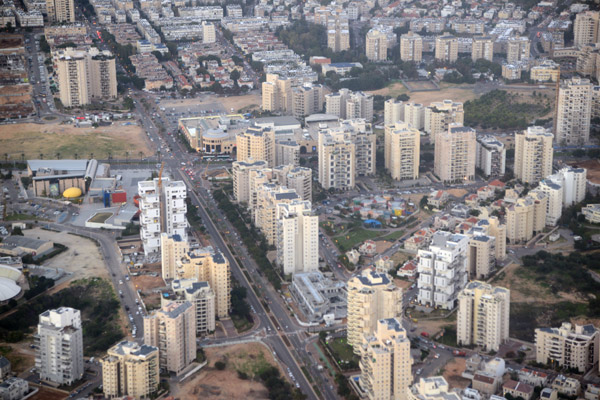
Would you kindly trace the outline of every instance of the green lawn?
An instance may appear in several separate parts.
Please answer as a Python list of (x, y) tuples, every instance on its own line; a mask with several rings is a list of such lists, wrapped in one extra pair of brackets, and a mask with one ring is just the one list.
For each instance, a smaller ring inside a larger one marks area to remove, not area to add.
[[(351, 369), (351, 365), (355, 368), (358, 367), (359, 357), (353, 353), (353, 348), (347, 342), (346, 336), (339, 338), (335, 338), (328, 341), (327, 344), (335, 360), (334, 360), (338, 365), (342, 369)], [(349, 363), (348, 367), (345, 366)]]
[(445, 329), (443, 336), (439, 337), (436, 341), (444, 345), (456, 347), (457, 343), (457, 338), (456, 327), (453, 325), (446, 325), (448, 326), (444, 326), (444, 331)]
[(30, 220), (34, 220), (37, 218), (33, 215), (27, 214), (10, 214), (12, 215), (7, 215), (5, 221), (11, 221)]
[(384, 240), (394, 241), (398, 239), (403, 236), (405, 232), (402, 230), (398, 230), (396, 231), (384, 236), (380, 238)]
[(369, 239), (373, 239), (381, 235), (381, 232), (369, 230), (362, 228), (356, 228), (350, 231), (345, 232), (341, 235), (334, 237), (334, 240), (340, 250), (344, 252), (350, 250), (355, 246)]
[(231, 318), (238, 333), (241, 333), (247, 331), (252, 328), (253, 324), (249, 322), (246, 318), (240, 318), (239, 316), (235, 315), (231, 315)]

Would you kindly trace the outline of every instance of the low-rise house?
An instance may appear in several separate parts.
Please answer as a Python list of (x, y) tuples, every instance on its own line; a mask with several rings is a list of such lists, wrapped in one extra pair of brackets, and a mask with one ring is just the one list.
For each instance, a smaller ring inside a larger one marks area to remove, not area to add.
[(508, 380), (503, 386), (503, 395), (505, 396), (509, 393), (513, 398), (521, 397), (525, 400), (531, 400), (533, 395), (534, 389), (533, 387), (525, 383), (512, 380)]
[(553, 382), (551, 387), (556, 390), (560, 394), (567, 396), (578, 396), (581, 390), (581, 383), (576, 379), (564, 376), (565, 375), (558, 375)]

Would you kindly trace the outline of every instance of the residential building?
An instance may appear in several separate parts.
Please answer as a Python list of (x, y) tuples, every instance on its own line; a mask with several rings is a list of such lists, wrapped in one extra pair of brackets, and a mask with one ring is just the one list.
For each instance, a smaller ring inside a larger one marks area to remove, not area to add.
[(387, 58), (388, 43), (387, 34), (384, 32), (375, 28), (373, 28), (367, 32), (366, 37), (366, 54), (367, 58), (371, 61), (385, 61)]
[(525, 183), (533, 184), (538, 182), (552, 173), (553, 151), (552, 143), (553, 141), (553, 136), (551, 132), (540, 126), (532, 126), (521, 132), (515, 133), (515, 156), (514, 171), (515, 177)]
[(451, 63), (456, 62), (458, 58), (458, 38), (448, 33), (445, 33), (440, 36), (436, 36), (435, 47), (435, 59), (439, 61)]
[(563, 80), (559, 88), (556, 130), (555, 135), (556, 142), (561, 145), (580, 145), (587, 144), (589, 140), (592, 100), (592, 84), (589, 79), (585, 79), (574, 77), (568, 80)]
[(290, 203), (277, 204), (277, 213), (279, 217), (277, 221), (277, 262), (281, 267), (284, 275), (298, 273), (318, 271), (319, 265), (318, 215), (315, 215), (312, 210), (311, 202), (297, 200)]
[(214, 23), (213, 23), (206, 21), (202, 21), (202, 42), (205, 43), (215, 43), (216, 41), (216, 31)]
[(530, 78), (535, 82), (556, 82), (559, 78), (560, 73), (559, 70), (559, 64), (558, 64), (551, 60), (546, 59), (534, 66), (530, 70)]
[(559, 374), (552, 383), (551, 388), (560, 394), (564, 396), (571, 397), (576, 397), (580, 394), (581, 390), (581, 382), (574, 378), (565, 376), (561, 374)]
[(503, 396), (510, 395), (514, 398), (520, 397), (524, 400), (531, 400), (534, 393), (534, 388), (528, 384), (510, 379), (504, 383), (503, 387)]
[(72, 308), (60, 307), (60, 308), (46, 311), (39, 315), (39, 321), (34, 339), (36, 347), (35, 354), (35, 366), (41, 381), (47, 381), (59, 385), (69, 385), (81, 379), (84, 373), (82, 328), (80, 311)]
[(439, 133), (446, 132), (451, 123), (464, 124), (464, 114), (463, 103), (446, 99), (440, 102), (432, 102), (429, 106), (424, 108), (424, 123), (423, 127), (425, 132), (430, 134), (430, 142), (434, 144), (436, 138)]
[(496, 265), (495, 248), (495, 237), (479, 232), (473, 232), (469, 241), (469, 247), (468, 254), (469, 258), (468, 265), (468, 274), (471, 279), (486, 279), (491, 273)]
[(287, 140), (276, 140), (275, 149), (275, 165), (279, 166), (282, 165), (289, 165), (298, 166), (300, 157), (300, 150), (301, 146), (296, 142), (289, 139)]
[(305, 116), (322, 112), (323, 108), (323, 86), (319, 84), (304, 83), (306, 84), (292, 88), (292, 115), (297, 118), (300, 118)]
[(48, 17), (48, 21), (52, 23), (56, 23), (75, 22), (75, 9), (74, 0), (46, 0), (46, 12)]
[(348, 24), (343, 22), (338, 19), (334, 24), (328, 25), (327, 34), (327, 41), (328, 47), (335, 52), (339, 52), (347, 50), (350, 48), (350, 32)]
[(278, 205), (284, 203), (290, 203), (295, 200), (301, 200), (300, 196), (292, 189), (287, 188), (274, 183), (267, 183), (258, 188), (256, 195), (256, 200), (254, 208), (252, 212), (255, 225), (265, 237), (269, 245), (276, 245), (277, 239)]
[(288, 77), (281, 77), (275, 74), (266, 73), (266, 81), (262, 83), (262, 109), (265, 111), (274, 111), (291, 112), (292, 108), (292, 79)]
[(64, 107), (78, 107), (90, 104), (93, 99), (103, 99), (108, 100), (116, 98), (117, 94), (116, 66), (114, 56), (108, 51), (101, 51), (95, 48), (91, 48), (87, 51), (69, 49), (63, 50), (55, 56), (55, 60), (60, 99)]
[(434, 377), (421, 378), (418, 383), (407, 390), (407, 400), (460, 400), (461, 398), (456, 392), (450, 391), (450, 388), (446, 380), (441, 376), (432, 376)]
[(146, 398), (158, 390), (160, 378), (159, 373), (159, 348), (128, 341), (122, 341), (109, 349), (106, 356), (99, 359), (102, 366), (102, 383), (104, 395), (108, 398), (113, 398), (126, 396), (130, 396), (136, 398)]
[(231, 290), (230, 270), (229, 263), (222, 253), (214, 251), (211, 247), (206, 248), (190, 250), (182, 259), (177, 261), (176, 266), (176, 271), (177, 279), (195, 279), (199, 282), (208, 282), (215, 295), (215, 316), (219, 318), (227, 318), (231, 302), (230, 294)]
[(480, 281), (470, 281), (458, 297), (457, 330), (457, 342), (459, 346), (476, 345), (484, 348), (488, 351), (498, 351), (501, 344), (505, 342), (509, 337), (510, 291), (505, 288), (492, 286)]
[(599, 36), (600, 13), (597, 11), (587, 11), (576, 14), (573, 31), (574, 39), (574, 46), (581, 46), (589, 44), (594, 44), (600, 41)]
[(407, 391), (412, 382), (412, 375), (411, 368), (413, 360), (410, 353), (410, 342), (406, 330), (402, 327), (401, 319), (392, 318), (378, 320), (374, 331), (363, 336), (360, 366), (361, 371), (360, 380), (360, 385), (366, 393), (366, 397), (371, 400), (382, 399), (407, 400)]
[(500, 223), (499, 217), (491, 217), (486, 220), (488, 225), (487, 234), (495, 238), (495, 254), (496, 260), (503, 261), (506, 257), (506, 225)]
[(587, 170), (584, 168), (575, 168), (570, 166), (566, 166), (561, 169), (555, 174), (548, 176), (548, 179), (557, 184), (563, 187), (563, 207), (568, 207), (580, 203), (585, 199), (587, 178)]
[(384, 126), (393, 125), (400, 121), (404, 122), (404, 105), (403, 101), (392, 98), (385, 101), (384, 106)]
[(589, 204), (584, 207), (583, 207), (581, 211), (587, 221), (591, 223), (598, 224), (600, 223), (600, 204)]
[(236, 161), (232, 163), (233, 189), (233, 195), (236, 202), (241, 203), (248, 203), (250, 198), (250, 171), (258, 171), (268, 169), (268, 162), (264, 160), (249, 160), (247, 161)]
[(527, 197), (518, 199), (517, 201), (506, 208), (506, 237), (512, 243), (525, 243), (532, 239), (534, 235), (542, 231), (546, 224), (547, 197), (544, 192), (531, 192)]
[(519, 37), (517, 36), (508, 38), (507, 43), (507, 64), (513, 64), (517, 63), (521, 61), (527, 61), (530, 56), (530, 42), (529, 38), (525, 37)]
[(181, 303), (171, 302), (151, 314), (144, 316), (144, 343), (145, 345), (159, 348), (159, 365), (168, 372), (172, 372), (178, 375), (196, 359), (196, 315), (195, 308), (191, 303), (186, 301)]
[(400, 57), (402, 61), (412, 61), (418, 63), (422, 61), (423, 42), (422, 37), (418, 34), (412, 31), (401, 35), (400, 42)]
[(345, 282), (335, 279), (334, 275), (329, 274), (326, 276), (319, 271), (305, 273), (295, 273), (292, 277), (291, 293), (294, 297), (298, 305), (310, 322), (319, 322), (324, 320), (327, 324), (330, 320), (327, 318), (339, 319), (346, 318), (347, 314), (347, 294)]
[(419, 290), (417, 300), (419, 304), (437, 308), (441, 308), (449, 310), (455, 308), (458, 295), (467, 283), (468, 244), (470, 239), (466, 236), (438, 230), (433, 236), (428, 250), (422, 249), (418, 251), (419, 261), (418, 267), (419, 277), (417, 285)]
[(484, 59), (489, 61), (493, 61), (494, 47), (494, 40), (489, 36), (477, 36), (473, 38), (472, 47), (471, 57), (473, 61), (477, 61), (479, 59)]
[(339, 91), (325, 95), (325, 108), (326, 114), (334, 115), (340, 117), (340, 119), (351, 119), (362, 118), (368, 121), (373, 120), (373, 96), (370, 94), (362, 92), (353, 92), (347, 89), (340, 89)]
[(596, 384), (588, 383), (584, 396), (585, 400), (599, 400), (600, 398), (600, 385)]
[(424, 125), (425, 112), (425, 108), (422, 104), (411, 102), (404, 104), (404, 117), (403, 121), (407, 123), (414, 128), (419, 130), (423, 129)]
[(161, 201), (164, 205), (164, 226), (163, 230), (170, 236), (178, 235), (183, 241), (187, 241), (187, 229), (188, 225), (186, 216), (187, 210), (186, 197), (187, 199), (187, 185), (182, 181), (163, 180), (162, 184), (163, 190), (163, 195)]
[(174, 298), (167, 300), (179, 303), (189, 302), (193, 305), (196, 324), (196, 334), (207, 334), (215, 331), (215, 294), (207, 281), (199, 281), (194, 278), (190, 279), (179, 279), (171, 281), (171, 288), (174, 294)]
[(489, 135), (477, 136), (476, 153), (476, 165), (487, 178), (504, 176), (505, 172), (506, 150), (504, 144), (493, 136)]
[(27, 380), (15, 377), (9, 377), (0, 382), (0, 398), (4, 400), (20, 400), (24, 398), (29, 392), (29, 383)]
[(417, 179), (419, 175), (420, 155), (420, 132), (406, 123), (400, 121), (385, 127), (385, 143), (384, 147), (385, 163), (385, 167), (394, 180)]
[(169, 235), (166, 233), (161, 233), (160, 238), (161, 261), (162, 275), (163, 279), (166, 281), (176, 278), (176, 262), (182, 258), (189, 250), (189, 245), (187, 241), (182, 239), (180, 235)]
[(598, 354), (600, 335), (597, 329), (592, 325), (573, 325), (565, 321), (560, 328), (537, 328), (535, 331), (536, 355), (536, 361), (543, 364), (551, 363), (563, 367), (575, 369), (582, 373), (586, 372), (598, 362)]
[(239, 132), (236, 138), (237, 146), (237, 161), (251, 163), (255, 161), (263, 160), (266, 161), (269, 167), (275, 166), (275, 133), (274, 129), (267, 127), (250, 127), (244, 132)]
[(161, 212), (159, 188), (157, 180), (143, 181), (138, 182), (138, 188), (140, 216), (139, 215), (140, 229), (140, 235), (145, 254), (148, 255), (159, 251), (160, 249), (161, 220)]
[(549, 179), (540, 180), (539, 186), (534, 190), (544, 192), (547, 196), (546, 221), (546, 225), (552, 227), (557, 225), (562, 214), (563, 198), (563, 189), (562, 185), (556, 183)]
[(461, 182), (473, 180), (475, 176), (476, 142), (476, 134), (475, 130), (455, 123), (451, 123), (446, 132), (439, 133), (436, 138), (434, 160), (434, 172), (441, 181), (448, 182)]
[(272, 169), (273, 178), (276, 180), (279, 185), (295, 190), (298, 195), (302, 200), (311, 201), (312, 199), (312, 168), (300, 167), (292, 165), (281, 165)]
[(352, 277), (348, 282), (347, 340), (349, 345), (353, 346), (354, 353), (361, 354), (361, 346), (365, 335), (369, 335), (376, 330), (378, 321), (382, 319), (401, 317), (402, 313), (402, 289), (394, 285), (390, 276), (385, 273), (380, 273), (370, 270), (364, 270), (363, 272)]
[(524, 367), (518, 371), (518, 381), (526, 383), (533, 387), (539, 386), (544, 388), (548, 382), (548, 374), (543, 372)]

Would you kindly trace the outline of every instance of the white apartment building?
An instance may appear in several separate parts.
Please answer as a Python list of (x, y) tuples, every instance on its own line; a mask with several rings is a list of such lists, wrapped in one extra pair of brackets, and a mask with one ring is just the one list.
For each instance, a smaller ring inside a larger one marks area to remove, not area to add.
[(545, 178), (552, 173), (553, 151), (552, 143), (553, 141), (553, 136), (551, 132), (540, 126), (532, 126), (521, 132), (515, 133), (515, 156), (514, 171), (515, 177), (525, 183), (536, 183)]
[(412, 102), (404, 104), (404, 119), (403, 121), (409, 124), (414, 128), (420, 130), (424, 128), (425, 118), (425, 108), (422, 104)]
[(195, 309), (192, 303), (186, 301), (181, 303), (171, 302), (151, 314), (144, 317), (144, 344), (148, 346), (159, 347), (159, 364), (167, 371), (172, 372), (178, 375), (196, 359), (196, 316)]
[(360, 379), (360, 386), (366, 393), (368, 399), (373, 400), (385, 399), (396, 400), (406, 400), (408, 387), (412, 384), (412, 375), (411, 368), (413, 360), (410, 354), (410, 343), (406, 330), (402, 327), (401, 319), (392, 318), (378, 320), (375, 330), (363, 337), (360, 365), (361, 372)]
[(291, 165), (298, 166), (299, 164), (300, 146), (297, 142), (287, 139), (289, 140), (280, 140), (276, 141), (275, 148), (275, 165)]
[(453, 123), (449, 125), (448, 131), (440, 133), (436, 136), (434, 159), (434, 172), (443, 182), (461, 182), (473, 180), (475, 176), (476, 152), (476, 133), (474, 129), (463, 126), (459, 124)]
[(345, 89), (340, 89), (339, 91), (325, 95), (325, 106), (326, 114), (334, 115), (340, 117), (340, 119), (356, 119), (360, 118), (364, 119), (368, 122), (372, 121), (373, 117), (373, 95), (359, 91), (355, 92)]
[(216, 41), (216, 32), (215, 25), (212, 23), (206, 21), (202, 21), (202, 33), (203, 31), (202, 39), (203, 43), (215, 43)]
[(474, 345), (482, 347), (487, 351), (498, 351), (501, 344), (505, 342), (509, 337), (510, 291), (502, 287), (494, 287), (484, 282), (474, 281), (468, 283), (458, 297), (457, 330), (457, 342), (459, 346)]
[(277, 204), (277, 213), (279, 217), (277, 221), (277, 264), (281, 266), (284, 275), (296, 273), (309, 272), (317, 271), (319, 266), (318, 216), (313, 213), (310, 201), (303, 201), (297, 200), (290, 203)]
[(163, 183), (163, 197), (165, 214), (164, 223), (165, 221), (164, 229), (167, 234), (171, 236), (178, 235), (183, 241), (187, 241), (187, 229), (188, 225), (186, 217), (187, 207), (186, 203), (187, 193), (187, 187), (183, 181), (167, 181)]
[(379, 273), (366, 269), (361, 273), (354, 276), (348, 281), (347, 331), (347, 339), (356, 354), (360, 354), (363, 337), (375, 331), (378, 321), (382, 319), (401, 317), (402, 313), (402, 289), (394, 285), (390, 276), (386, 273)]
[(480, 169), (486, 177), (500, 177), (505, 174), (506, 154), (506, 150), (504, 144), (491, 135), (483, 135), (477, 137), (476, 152), (476, 167)]
[(449, 386), (445, 379), (441, 376), (432, 376), (434, 377), (421, 378), (418, 383), (407, 390), (407, 400), (459, 400), (462, 398), (455, 392), (450, 390)]
[(404, 102), (393, 98), (392, 98), (385, 101), (384, 106), (384, 126), (393, 125), (396, 123), (404, 120)]
[(568, 80), (563, 80), (559, 88), (557, 117), (555, 139), (558, 144), (565, 145), (579, 145), (588, 144), (589, 140), (592, 102), (592, 84), (589, 79), (583, 79), (578, 77), (574, 77)]
[(248, 161), (236, 161), (232, 163), (233, 189), (233, 193), (235, 201), (248, 203), (250, 199), (250, 172), (255, 171), (268, 169), (268, 163), (264, 160), (250, 160)]
[(569, 166), (564, 167), (555, 174), (546, 177), (553, 182), (563, 187), (563, 207), (568, 207), (580, 203), (585, 199), (587, 179), (587, 170), (584, 168), (576, 168)]
[(598, 42), (599, 36), (600, 12), (596, 11), (585, 11), (577, 14), (575, 19), (573, 32), (574, 36), (574, 45), (578, 47), (590, 44), (594, 44)]
[(576, 325), (574, 326), (570, 323), (564, 322), (560, 328), (536, 328), (535, 333), (536, 355), (536, 361), (540, 363), (547, 364), (551, 362), (563, 367), (576, 369), (583, 373), (586, 372), (598, 362), (599, 352), (600, 335), (597, 329), (592, 325)]
[(145, 254), (147, 255), (160, 251), (160, 235), (162, 231), (161, 220), (161, 212), (160, 197), (157, 180), (138, 182), (139, 208), (141, 212), (139, 216), (140, 228), (140, 234)]
[(171, 287), (176, 298), (172, 300), (178, 303), (189, 302), (193, 305), (196, 319), (196, 333), (200, 335), (210, 333), (215, 331), (215, 294), (207, 281), (199, 281), (194, 277), (189, 279), (176, 279), (171, 282)]
[(252, 211), (255, 226), (264, 234), (268, 244), (273, 245), (277, 244), (277, 222), (279, 218), (278, 211), (278, 204), (289, 203), (296, 200), (301, 200), (300, 196), (293, 189), (289, 189), (276, 184), (271, 183), (269, 184), (264, 184), (258, 188), (256, 195), (257, 199), (256, 206)]
[(36, 345), (35, 358), (35, 365), (41, 381), (46, 381), (60, 385), (69, 385), (82, 378), (84, 373), (83, 350), (83, 341), (80, 311), (72, 308), (62, 307), (52, 310), (48, 310), (39, 315), (39, 321), (34, 339)]
[(366, 40), (366, 54), (367, 58), (371, 61), (385, 61), (387, 58), (388, 43), (387, 34), (384, 32), (375, 28), (372, 28), (367, 32), (365, 40)]
[(422, 249), (418, 251), (419, 261), (418, 270), (419, 276), (417, 285), (419, 289), (418, 298), (418, 303), (432, 307), (437, 307), (449, 310), (455, 307), (458, 294), (465, 286), (467, 282), (467, 251), (470, 239), (464, 235), (438, 231), (433, 236), (428, 250)]
[(540, 180), (539, 186), (534, 190), (544, 192), (547, 198), (546, 207), (546, 219), (545, 224), (552, 227), (557, 225), (562, 214), (563, 200), (563, 193), (564, 191), (562, 185), (556, 183), (549, 179)]
[(385, 127), (385, 144), (384, 149), (385, 163), (385, 167), (392, 177), (397, 180), (414, 179), (418, 179), (420, 162), (420, 132), (406, 123), (400, 121)]

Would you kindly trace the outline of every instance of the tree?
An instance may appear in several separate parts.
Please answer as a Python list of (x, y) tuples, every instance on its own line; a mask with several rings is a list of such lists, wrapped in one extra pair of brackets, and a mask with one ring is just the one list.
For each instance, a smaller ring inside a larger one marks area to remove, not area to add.
[(234, 82), (234, 85), (237, 86), (238, 86), (238, 81), (240, 77), (240, 73), (239, 70), (235, 69), (231, 71), (230, 76), (230, 80), (231, 78)]
[(21, 228), (19, 227), (14, 227), (12, 230), (12, 235), (15, 236), (24, 236), (24, 235)]

